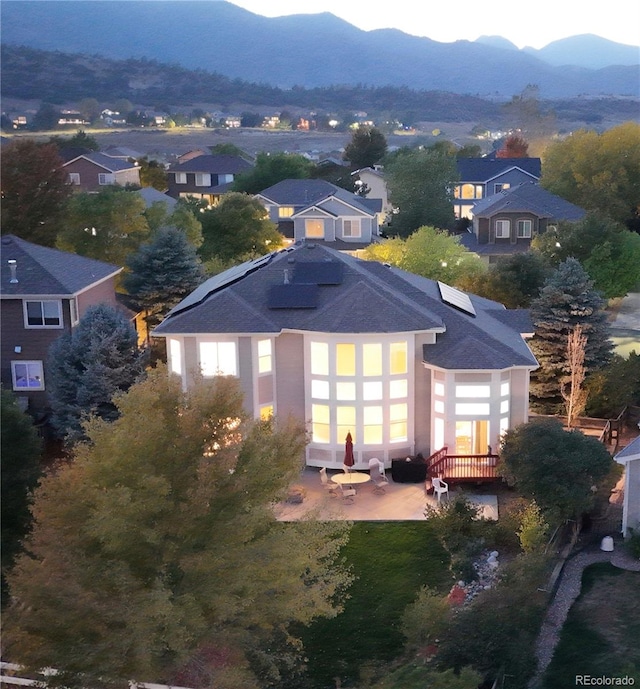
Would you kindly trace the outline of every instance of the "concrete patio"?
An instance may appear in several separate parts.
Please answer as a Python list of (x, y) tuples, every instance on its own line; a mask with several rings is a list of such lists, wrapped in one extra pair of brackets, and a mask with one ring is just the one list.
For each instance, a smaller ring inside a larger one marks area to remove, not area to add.
[[(437, 501), (434, 495), (426, 493), (424, 484), (394, 483), (390, 477), (384, 494), (374, 492), (374, 485), (370, 482), (356, 486), (357, 493), (352, 502), (348, 502), (341, 497), (338, 485), (335, 498), (322, 486), (318, 468), (306, 468), (294, 485), (302, 487), (305, 493), (304, 501), (297, 504), (286, 502), (278, 503), (275, 507), (276, 518), (281, 521), (295, 521), (306, 518), (314, 518), (324, 520), (383, 521), (425, 520), (424, 512), (426, 505), (437, 506)], [(481, 508), (480, 516), (491, 520), (498, 520), (498, 500), (496, 495), (474, 494), (472, 489), (460, 490), (471, 503)], [(449, 495), (451, 499), (459, 492), (455, 489), (451, 489)], [(342, 472), (332, 471), (329, 476)], [(448, 499), (444, 495), (443, 502)]]

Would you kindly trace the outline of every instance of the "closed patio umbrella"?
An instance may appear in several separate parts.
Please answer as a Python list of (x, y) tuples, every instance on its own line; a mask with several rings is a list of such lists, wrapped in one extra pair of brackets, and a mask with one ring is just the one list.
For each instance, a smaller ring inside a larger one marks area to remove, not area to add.
[(346, 437), (345, 444), (345, 450), (344, 465), (347, 467), (352, 467), (355, 462), (354, 458), (353, 445), (353, 441), (352, 436), (350, 432), (348, 432)]

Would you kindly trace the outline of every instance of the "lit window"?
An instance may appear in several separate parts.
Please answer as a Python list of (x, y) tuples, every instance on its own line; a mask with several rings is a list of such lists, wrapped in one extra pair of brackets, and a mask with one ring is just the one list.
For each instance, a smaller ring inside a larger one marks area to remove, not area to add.
[(500, 387), (500, 391), (501, 397), (509, 396), (510, 386), (509, 382), (502, 382)]
[(376, 381), (372, 382), (363, 382), (363, 400), (370, 401), (381, 400), (383, 396), (383, 386), (381, 381)]
[(80, 180), (80, 174), (78, 173), (69, 173), (69, 180), (72, 185), (80, 185), (81, 181)]
[(532, 234), (532, 220), (517, 220), (517, 238), (531, 238)]
[(354, 344), (347, 343), (336, 344), (336, 372), (338, 376), (351, 376), (355, 375), (356, 369), (356, 349)]
[(495, 238), (510, 238), (510, 220), (495, 220)]
[(356, 409), (352, 406), (338, 406), (336, 409), (337, 433), (337, 442), (340, 442), (346, 438), (347, 433), (351, 432), (353, 441), (357, 443), (356, 430)]
[(290, 217), (294, 214), (294, 210), (293, 206), (281, 206), (279, 207), (278, 208), (278, 217), (281, 218), (286, 218)]
[(408, 393), (408, 384), (406, 379), (399, 379), (390, 381), (389, 388), (389, 395), (391, 399), (396, 399), (403, 398), (407, 397)]
[(499, 426), (499, 430), (501, 437), (509, 428), (509, 418), (508, 416), (506, 417), (501, 417), (500, 419)]
[(444, 419), (438, 418), (434, 418), (434, 432), (433, 451), (436, 451), (440, 449), (444, 446)]
[(336, 397), (338, 401), (356, 400), (356, 384), (353, 382), (336, 382)]
[(317, 342), (311, 342), (311, 372), (315, 375), (329, 375), (329, 351), (328, 344)]
[(171, 372), (178, 375), (182, 375), (182, 361), (181, 344), (179, 340), (175, 339), (169, 339), (170, 368)]
[(363, 346), (363, 374), (366, 376), (382, 376), (382, 345), (377, 343), (365, 343)]
[(98, 181), (99, 185), (109, 185), (113, 183), (113, 175), (110, 173), (99, 173), (98, 176)]
[(258, 340), (258, 369), (259, 373), (268, 373), (272, 371), (272, 343), (270, 339)]
[(476, 455), (485, 454), (488, 448), (489, 434), (489, 423), (485, 420), (480, 420), (476, 421), (456, 421), (456, 447), (455, 445), (456, 454), (463, 455)]
[(329, 399), (330, 393), (330, 389), (329, 382), (321, 380), (313, 379), (311, 382), (311, 392), (312, 398), (317, 399)]
[(382, 407), (378, 406), (373, 407), (364, 407), (363, 411), (364, 413), (363, 419), (364, 423), (364, 444), (378, 444), (382, 443), (383, 435), (383, 414)]
[(49, 301), (24, 301), (25, 328), (59, 328), (63, 327), (61, 307), (61, 302), (56, 300)]
[(234, 342), (201, 342), (199, 346), (200, 360), (200, 365), (203, 376), (230, 375), (237, 375), (236, 347)]
[(434, 403), (434, 409), (436, 413), (440, 413), (443, 414), (445, 410), (445, 406), (443, 401), (437, 399)]
[(343, 237), (361, 237), (361, 228), (360, 219), (355, 219), (353, 220), (343, 220)]
[(329, 406), (313, 404), (312, 407), (312, 434), (313, 442), (324, 443), (330, 443), (330, 413)]
[(390, 439), (392, 442), (397, 441), (402, 441), (407, 440), (407, 403), (395, 404), (390, 405)]
[(437, 382), (434, 385), (434, 394), (437, 396), (443, 397), (445, 393), (445, 389), (444, 384)]
[(272, 404), (268, 404), (260, 406), (259, 414), (261, 420), (269, 420), (273, 415), (274, 409)]
[(491, 396), (490, 391), (490, 385), (456, 385), (456, 397), (461, 398), (488, 398)]
[(503, 414), (507, 414), (509, 411), (509, 400), (502, 400), (500, 404), (500, 413)]
[(187, 174), (184, 172), (176, 172), (175, 175), (175, 183), (178, 184), (187, 184)]
[(195, 173), (195, 186), (210, 187), (211, 185), (211, 175), (208, 173)]
[(510, 188), (510, 183), (498, 183), (494, 185), (494, 191), (496, 194), (501, 192)]
[(482, 187), (478, 185), (468, 184), (463, 184), (461, 187), (461, 198), (466, 199), (482, 198)]
[(305, 222), (305, 236), (308, 238), (324, 238), (324, 222), (321, 220), (307, 219)]
[(11, 364), (13, 390), (45, 390), (44, 384), (43, 367), (42, 361), (12, 361)]
[(390, 348), (390, 373), (393, 375), (407, 373), (407, 342), (400, 342), (398, 343), (391, 343)]
[(490, 403), (456, 403), (455, 410), (456, 415), (489, 415), (490, 411)]

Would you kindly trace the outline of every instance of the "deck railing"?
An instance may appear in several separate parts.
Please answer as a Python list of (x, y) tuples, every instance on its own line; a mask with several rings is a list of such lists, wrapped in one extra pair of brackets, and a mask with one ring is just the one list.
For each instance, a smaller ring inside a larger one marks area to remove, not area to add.
[(432, 454), (427, 460), (429, 477), (440, 476), (445, 480), (460, 481), (487, 481), (499, 479), (496, 468), (500, 457), (494, 454), (474, 455), (449, 455), (447, 446)]

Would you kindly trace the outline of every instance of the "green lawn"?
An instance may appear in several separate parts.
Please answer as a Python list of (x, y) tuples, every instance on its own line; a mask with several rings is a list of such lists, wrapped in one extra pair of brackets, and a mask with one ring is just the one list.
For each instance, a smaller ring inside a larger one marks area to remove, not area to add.
[(405, 606), (413, 601), (419, 588), (426, 584), (446, 592), (453, 583), (448, 568), (448, 557), (435, 537), (428, 522), (356, 522), (353, 527), (349, 543), (342, 552), (357, 578), (350, 590), (350, 596), (343, 613), (333, 620), (320, 620), (301, 632), (308, 660), (309, 674), (315, 688), (335, 687), (334, 677), (340, 676), (344, 686), (349, 686), (358, 676), (360, 667), (368, 662), (390, 660), (402, 653), (404, 640), (399, 628), (399, 622)]
[(628, 572), (618, 569), (607, 563), (593, 564), (584, 571), (580, 596), (570, 611), (553, 658), (545, 675), (543, 689), (562, 689), (576, 685), (576, 675), (590, 675), (594, 677), (633, 677), (637, 684), (640, 680), (640, 573)]

